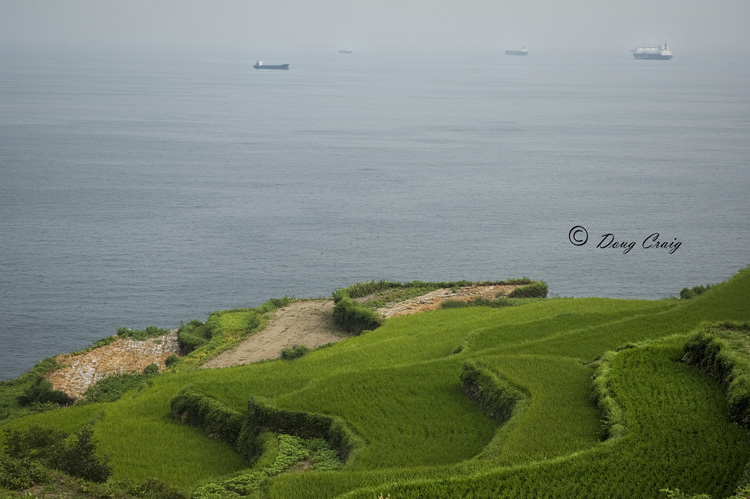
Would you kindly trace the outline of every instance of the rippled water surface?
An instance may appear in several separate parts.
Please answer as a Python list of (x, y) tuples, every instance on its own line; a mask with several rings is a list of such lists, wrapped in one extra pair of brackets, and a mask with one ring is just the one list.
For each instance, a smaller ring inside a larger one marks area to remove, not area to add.
[[(538, 54), (520, 58), (488, 53), (450, 61), (438, 56), (394, 60), (377, 54), (289, 56), (290, 71), (256, 71), (250, 57), (165, 57), (136, 55), (1, 53), (0, 60), (0, 380), (15, 377), (49, 355), (82, 349), (120, 327), (175, 326), (217, 310), (256, 305), (277, 296), (318, 297), (360, 280), (492, 280), (525, 276), (546, 281), (553, 295), (655, 299), (678, 294), (682, 287), (722, 281), (749, 264), (750, 228), (747, 197), (750, 190), (750, 65), (679, 56), (671, 61), (636, 61), (627, 53), (582, 60)], [(587, 228), (589, 242), (577, 247), (568, 239), (574, 225)]]

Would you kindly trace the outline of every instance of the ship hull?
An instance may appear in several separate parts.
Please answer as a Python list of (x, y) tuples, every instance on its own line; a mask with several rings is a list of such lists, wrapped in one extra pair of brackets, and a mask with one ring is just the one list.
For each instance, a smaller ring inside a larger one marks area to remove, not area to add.
[(650, 54), (633, 54), (635, 59), (640, 59), (663, 60), (668, 60), (672, 59), (673, 55)]
[(263, 69), (284, 70), (288, 70), (289, 68), (289, 64), (275, 65), (259, 65), (257, 64), (253, 66), (253, 68), (258, 69)]
[(505, 52), (505, 56), (506, 55), (525, 56), (529, 54), (528, 53), (527, 51), (515, 50), (506, 50)]

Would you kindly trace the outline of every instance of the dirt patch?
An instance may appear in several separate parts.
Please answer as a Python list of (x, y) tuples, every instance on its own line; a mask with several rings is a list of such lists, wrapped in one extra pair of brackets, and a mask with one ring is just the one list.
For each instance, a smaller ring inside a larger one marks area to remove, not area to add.
[(62, 354), (55, 357), (56, 361), (66, 367), (53, 371), (44, 377), (51, 382), (54, 389), (62, 391), (74, 398), (80, 398), (87, 388), (101, 379), (114, 374), (136, 372), (142, 372), (149, 364), (156, 363), (162, 371), (165, 367), (165, 360), (171, 355), (179, 353), (179, 347), (177, 343), (177, 330), (172, 330), (168, 335), (157, 338), (150, 338), (144, 341), (139, 341), (127, 338), (116, 338), (113, 343), (79, 354)]
[(278, 358), (284, 349), (296, 345), (304, 345), (311, 349), (325, 344), (337, 342), (345, 337), (336, 327), (333, 321), (333, 300), (300, 300), (278, 310), (270, 317), (269, 322), (264, 329), (250, 336), (235, 349), (221, 354), (202, 365), (203, 368), (214, 368), (253, 363), (262, 360)]
[(387, 307), (381, 308), (377, 310), (381, 317), (386, 318), (396, 317), (429, 311), (439, 309), (444, 301), (449, 300), (462, 301), (464, 302), (472, 300), (478, 297), (493, 300), (501, 295), (505, 296), (520, 285), (491, 285), (489, 286), (467, 286), (455, 290), (446, 288), (442, 288), (418, 297), (399, 302)]

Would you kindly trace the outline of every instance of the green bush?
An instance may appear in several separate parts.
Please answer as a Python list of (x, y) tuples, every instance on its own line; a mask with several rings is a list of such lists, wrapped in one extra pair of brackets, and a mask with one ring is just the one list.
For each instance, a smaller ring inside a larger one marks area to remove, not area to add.
[(95, 442), (92, 429), (88, 426), (84, 426), (76, 435), (75, 443), (67, 449), (67, 452), (61, 457), (59, 469), (72, 476), (99, 483), (107, 481), (112, 472), (107, 462), (107, 458), (98, 458), (95, 454)]
[(102, 347), (108, 345), (112, 343), (116, 340), (117, 336), (113, 335), (114, 336), (109, 336), (98, 340), (94, 342), (93, 346), (90, 348), (94, 349)]
[(66, 441), (68, 436), (62, 432), (37, 426), (32, 426), (25, 432), (10, 430), (6, 430), (6, 453), (11, 458), (23, 461), (33, 461), (50, 468), (56, 469), (75, 477), (94, 482), (105, 482), (110, 477), (112, 472), (107, 462), (107, 458), (98, 458), (95, 453), (95, 443), (92, 430), (89, 426), (82, 427), (77, 433), (73, 442)]
[(383, 323), (377, 312), (360, 304), (348, 297), (342, 297), (334, 307), (333, 316), (335, 323), (345, 331), (358, 335), (364, 330), (373, 330), (378, 328)]
[(150, 338), (154, 338), (166, 335), (170, 332), (169, 331), (155, 326), (150, 326), (142, 330), (134, 330), (130, 328), (122, 327), (116, 331), (117, 336), (142, 341)]
[(394, 288), (398, 288), (404, 286), (399, 282), (392, 282), (385, 280), (378, 281), (373, 281), (357, 283), (346, 288), (335, 290), (332, 295), (333, 298), (336, 303), (343, 297), (356, 298), (361, 298), (382, 291)]
[(301, 357), (305, 355), (311, 351), (307, 346), (303, 345), (296, 345), (284, 349), (281, 354), (281, 358), (285, 360), (289, 360)]
[(711, 288), (711, 285), (701, 286), (697, 286), (690, 288), (683, 288), (680, 293), (680, 299), (691, 299), (702, 294)]
[(539, 281), (534, 283), (519, 287), (513, 290), (508, 296), (510, 298), (544, 298), (547, 296), (548, 290), (547, 284), (543, 281)]
[(165, 359), (165, 366), (168, 368), (175, 364), (175, 363), (179, 361), (179, 357), (177, 355), (173, 354), (171, 355)]
[(28, 458), (22, 459), (13, 458), (6, 455), (0, 454), (0, 489), (21, 490), (29, 488), (36, 484), (46, 483), (49, 479), (47, 471), (41, 464)]
[(182, 325), (178, 330), (178, 343), (183, 356), (205, 345), (215, 336), (221, 334), (221, 329), (218, 320), (210, 320), (205, 323), (197, 320), (194, 320), (185, 325)]
[(125, 393), (133, 389), (143, 386), (143, 382), (159, 373), (158, 365), (154, 363), (146, 367), (142, 373), (135, 372), (114, 374), (101, 379), (89, 387), (83, 394), (83, 399), (79, 404), (103, 402), (113, 402), (120, 399)]
[(257, 312), (261, 314), (272, 312), (280, 308), (282, 308), (298, 300), (293, 297), (286, 296), (282, 298), (275, 298), (271, 299), (263, 304), (257, 308)]
[(7, 419), (26, 414), (59, 407), (59, 405), (49, 402), (40, 403), (38, 402), (32, 402), (29, 406), (22, 403), (28, 401), (27, 397), (34, 394), (28, 391), (48, 373), (62, 366), (59, 365), (54, 357), (50, 357), (39, 362), (29, 371), (12, 380), (0, 381), (0, 422)]
[(31, 385), (30, 385), (18, 399), (18, 403), (23, 406), (49, 403), (63, 405), (71, 405), (75, 400), (63, 392), (58, 390), (54, 390), (51, 383), (41, 376)]
[(156, 363), (152, 363), (144, 368), (143, 373), (144, 375), (149, 376), (155, 375), (159, 373), (159, 367)]

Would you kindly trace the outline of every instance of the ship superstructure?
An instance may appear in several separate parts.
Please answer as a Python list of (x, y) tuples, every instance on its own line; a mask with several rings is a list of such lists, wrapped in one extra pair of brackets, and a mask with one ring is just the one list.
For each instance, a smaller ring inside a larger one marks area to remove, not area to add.
[(673, 57), (673, 53), (668, 48), (666, 43), (657, 47), (639, 47), (633, 50), (633, 54), (634, 58), (639, 59), (670, 60)]
[(505, 50), (505, 55), (509, 55), (524, 56), (528, 55), (528, 51), (526, 47), (522, 48), (524, 49), (518, 50), (513, 49), (511, 50)]

